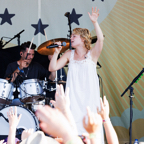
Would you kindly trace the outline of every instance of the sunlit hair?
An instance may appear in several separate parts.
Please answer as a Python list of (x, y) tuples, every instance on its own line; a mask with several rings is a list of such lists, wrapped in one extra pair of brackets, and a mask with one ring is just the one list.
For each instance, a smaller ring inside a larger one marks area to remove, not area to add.
[(80, 35), (81, 38), (84, 39), (84, 43), (85, 47), (89, 50), (91, 49), (91, 40), (92, 40), (90, 31), (88, 29), (84, 28), (77, 28), (73, 29), (73, 34), (77, 34)]

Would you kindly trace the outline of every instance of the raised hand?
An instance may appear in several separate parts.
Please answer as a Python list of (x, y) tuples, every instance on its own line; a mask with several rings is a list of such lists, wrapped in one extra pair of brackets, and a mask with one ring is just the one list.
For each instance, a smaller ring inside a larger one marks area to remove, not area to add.
[(29, 66), (29, 64), (28, 60), (23, 60), (19, 61), (19, 68), (21, 69), (25, 68)]
[(88, 106), (87, 109), (87, 113), (88, 119), (88, 123), (86, 123), (86, 117), (83, 118), (83, 125), (86, 131), (90, 134), (91, 133), (95, 133), (100, 132), (100, 130), (102, 126), (102, 119), (100, 115), (96, 113), (91, 112), (90, 108)]
[(49, 134), (55, 137), (65, 138), (65, 135), (70, 134), (71, 136), (72, 132), (72, 131), (68, 121), (67, 120), (60, 111), (56, 109), (52, 109), (52, 108), (48, 106), (43, 106), (45, 107), (40, 107), (36, 112), (36, 116), (39, 117), (40, 117), (40, 122), (41, 120), (40, 126), (42, 130), (48, 134)]
[(98, 114), (100, 114), (103, 120), (105, 120), (109, 118), (109, 104), (107, 98), (106, 100), (106, 96), (105, 95), (102, 102), (102, 98), (100, 98), (101, 110), (101, 112), (98, 107), (97, 110)]
[(9, 110), (9, 112), (7, 112), (7, 114), (9, 121), (9, 126), (15, 128), (16, 128), (20, 120), (22, 115), (20, 114), (17, 118), (17, 107), (16, 106), (14, 107), (15, 111), (13, 113), (13, 109), (12, 106)]
[(21, 139), (22, 141), (27, 138), (32, 134), (33, 134), (34, 130), (35, 129), (27, 129), (29, 130), (25, 130), (22, 132)]
[(64, 92), (63, 85), (57, 85), (57, 88), (55, 96), (55, 101), (53, 100), (49, 101), (54, 105), (54, 107), (60, 110), (61, 111), (65, 110), (65, 109), (69, 108), (70, 104), (69, 95), (69, 88), (67, 88), (65, 94)]
[(3, 144), (4, 140), (0, 140), (0, 144)]
[(90, 16), (90, 20), (94, 23), (96, 23), (99, 16), (99, 9), (97, 10), (96, 6), (95, 9), (92, 7), (92, 13), (91, 15), (88, 11), (89, 18)]

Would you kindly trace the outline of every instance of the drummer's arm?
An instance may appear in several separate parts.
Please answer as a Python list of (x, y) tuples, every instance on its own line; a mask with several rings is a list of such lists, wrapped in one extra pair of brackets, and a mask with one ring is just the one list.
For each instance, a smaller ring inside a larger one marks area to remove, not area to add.
[(21, 71), (19, 69), (18, 71), (18, 67), (15, 71), (13, 71), (11, 63), (10, 65), (8, 65), (4, 78), (7, 80), (11, 80), (9, 81), (14, 82), (17, 77), (19, 72)]
[(69, 61), (70, 54), (70, 50), (66, 52), (57, 60), (57, 58), (59, 53), (55, 52), (54, 53), (52, 59), (51, 59), (49, 67), (49, 71), (53, 72), (58, 70), (65, 66)]
[(11, 75), (10, 73), (10, 77), (12, 78), (7, 77), (6, 80), (10, 80), (11, 78), (11, 82), (14, 82), (17, 77), (19, 72), (21, 71), (17, 68)]

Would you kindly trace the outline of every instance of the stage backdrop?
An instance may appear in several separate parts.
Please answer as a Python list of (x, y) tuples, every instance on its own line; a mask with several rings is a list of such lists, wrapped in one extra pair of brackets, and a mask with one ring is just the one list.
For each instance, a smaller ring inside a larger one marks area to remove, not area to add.
[[(12, 0), (0, 0), (0, 38), (4, 37), (8, 37), (12, 38), (18, 33), (23, 30), (25, 31), (21, 33), (20, 42), (30, 41), (34, 37), (34, 42), (38, 46), (46, 41), (45, 33), (46, 33), (48, 40), (58, 38), (67, 38), (69, 28), (68, 25), (68, 19), (64, 16), (66, 12), (70, 12), (71, 23), (72, 29), (77, 27), (88, 28), (91, 32), (92, 36), (95, 36), (94, 28), (88, 16), (87, 12), (91, 12), (91, 7), (97, 6), (100, 10), (100, 15), (98, 21), (105, 37), (103, 50), (101, 55), (99, 59), (100, 64), (103, 65), (101, 69), (97, 70), (102, 79), (103, 83), (103, 89), (104, 95), (106, 95), (109, 101), (110, 107), (110, 114), (111, 120), (118, 135), (120, 143), (123, 143), (129, 140), (129, 121), (130, 117), (129, 90), (122, 98), (121, 95), (122, 93), (142, 69), (144, 66), (144, 1), (142, 0), (60, 0)], [(134, 140), (136, 137), (140, 141), (144, 141), (144, 75), (138, 82), (133, 85), (134, 90), (133, 107), (132, 139)], [(18, 44), (17, 37), (8, 44), (5, 48), (13, 46)], [(10, 39), (7, 38), (3, 38), (3, 44)]]

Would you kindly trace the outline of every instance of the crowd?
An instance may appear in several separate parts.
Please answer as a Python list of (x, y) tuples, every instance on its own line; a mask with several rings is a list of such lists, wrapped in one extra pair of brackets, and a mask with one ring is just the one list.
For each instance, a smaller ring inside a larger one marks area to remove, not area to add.
[[(69, 88), (67, 88), (65, 93), (62, 85), (58, 85), (55, 97), (55, 101), (51, 101), (55, 108), (52, 108), (46, 105), (47, 106), (40, 106), (36, 112), (36, 116), (37, 116), (40, 122), (40, 127), (42, 131), (33, 132), (33, 129), (25, 130), (22, 133), (21, 137), (21, 141), (16, 138), (15, 139), (16, 132), (16, 128), (21, 118), (21, 115), (17, 116), (17, 107), (14, 108), (10, 108), (8, 113), (7, 114), (9, 121), (9, 134), (7, 139), (5, 140), (7, 144), (14, 144), (18, 143), (23, 144), (49, 144), (47, 143), (56, 144), (60, 143), (63, 144), (84, 144), (82, 143), (91, 144), (101, 144), (101, 136), (100, 132), (103, 122), (103, 125), (105, 130), (107, 142), (109, 144), (118, 144), (118, 138), (116, 133), (113, 127), (109, 117), (109, 104), (105, 96), (104, 97), (102, 102), (102, 98), (100, 101), (101, 105), (101, 110), (97, 109), (97, 113), (93, 113), (90, 109), (91, 108), (87, 107), (87, 114), (83, 119), (83, 126), (87, 132), (82, 135), (83, 136), (78, 136), (77, 129), (72, 115), (70, 109), (69, 92)], [(0, 143), (1, 144), (5, 141), (3, 139)]]

